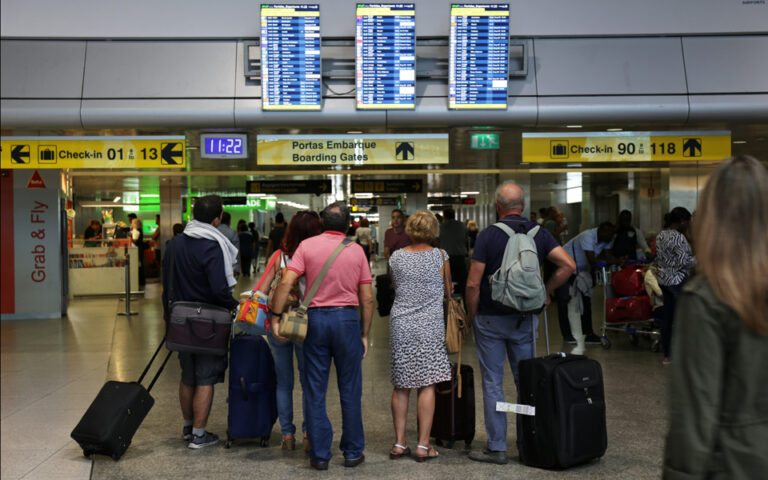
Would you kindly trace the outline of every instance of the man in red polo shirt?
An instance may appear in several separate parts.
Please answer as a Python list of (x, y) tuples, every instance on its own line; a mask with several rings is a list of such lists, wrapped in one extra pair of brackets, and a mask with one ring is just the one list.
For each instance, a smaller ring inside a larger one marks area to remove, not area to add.
[[(367, 354), (368, 338), (373, 312), (372, 278), (364, 251), (360, 245), (353, 244), (342, 250), (330, 268), (309, 306), (308, 330), (304, 345), (305, 383), (303, 387), (307, 407), (305, 411), (308, 437), (311, 447), (309, 453), (311, 467), (326, 471), (330, 459), (333, 430), (326, 411), (326, 396), (332, 358), (336, 368), (342, 411), (342, 433), (340, 446), (345, 458), (344, 467), (355, 467), (364, 461), (364, 436), (361, 407), (362, 387), (361, 361)], [(273, 303), (273, 332), (279, 340), (279, 320), (285, 306), (288, 292), (301, 276), (305, 276), (308, 291), (317, 278), (326, 261), (342, 240), (350, 223), (349, 208), (342, 202), (335, 202), (324, 209), (321, 215), (325, 233), (304, 240), (297, 249), (275, 295)], [(362, 326), (357, 309), (359, 304), (362, 318)]]
[(411, 245), (410, 237), (405, 233), (404, 220), (404, 215), (401, 209), (393, 209), (391, 216), (391, 223), (392, 227), (386, 230), (384, 244), (384, 251), (386, 259), (388, 260), (393, 252), (406, 246)]

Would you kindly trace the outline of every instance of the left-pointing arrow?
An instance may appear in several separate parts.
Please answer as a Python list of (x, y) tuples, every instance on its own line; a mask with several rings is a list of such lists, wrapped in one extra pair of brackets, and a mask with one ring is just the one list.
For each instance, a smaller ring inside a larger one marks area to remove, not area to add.
[(162, 158), (165, 164), (176, 165), (180, 163), (180, 162), (176, 160), (177, 157), (180, 158), (182, 157), (182, 150), (174, 150), (176, 147), (182, 145), (179, 143), (166, 143), (163, 147), (161, 152)]
[(11, 152), (12, 163), (16, 163), (23, 164), (29, 163), (29, 145), (14, 145)]

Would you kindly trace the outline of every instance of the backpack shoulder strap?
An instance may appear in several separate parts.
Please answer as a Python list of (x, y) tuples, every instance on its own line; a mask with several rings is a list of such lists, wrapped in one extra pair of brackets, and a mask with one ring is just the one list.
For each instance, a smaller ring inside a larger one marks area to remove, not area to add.
[(541, 226), (537, 225), (531, 229), (527, 232), (527, 237), (528, 235), (531, 239), (535, 239), (534, 238), (540, 229), (540, 227)]
[(500, 229), (505, 232), (508, 236), (512, 237), (515, 233), (510, 227), (502, 222), (498, 222), (492, 225)]

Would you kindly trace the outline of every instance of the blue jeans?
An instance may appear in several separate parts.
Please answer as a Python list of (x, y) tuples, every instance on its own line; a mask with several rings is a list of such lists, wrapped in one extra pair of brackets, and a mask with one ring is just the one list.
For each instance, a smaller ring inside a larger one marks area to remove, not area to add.
[[(520, 315), (511, 314), (502, 316), (477, 314), (475, 318), (475, 342), (481, 370), (485, 424), (488, 440), (487, 449), (494, 451), (507, 451), (507, 412), (496, 412), (496, 402), (505, 402), (503, 386), (503, 380), (505, 359), (509, 361), (518, 393), (519, 402), (518, 361), (534, 357), (532, 334), (532, 328), (538, 329), (538, 318), (534, 315), (524, 315), (520, 322)], [(519, 420), (517, 426), (517, 439), (521, 438)]]
[(354, 460), (362, 455), (365, 445), (361, 406), (362, 388), (362, 363), (363, 348), (361, 337), (361, 326), (356, 309), (328, 308), (309, 309), (308, 331), (304, 346), (305, 381), (304, 386), (306, 409), (307, 434), (312, 448), (308, 454), (314, 462), (328, 462), (332, 455), (330, 451), (334, 432), (326, 411), (326, 396), (332, 359), (336, 369), (342, 415), (342, 434), (339, 446), (344, 455), (345, 459)]
[[(293, 353), (295, 348), (301, 384), (304, 385), (304, 357), (302, 344), (291, 342), (279, 342), (270, 334), (268, 339), (275, 365), (277, 380), (277, 406), (282, 435), (293, 435), (297, 432), (293, 420), (293, 396), (294, 378)], [(306, 395), (303, 395), (302, 432), (306, 432)]]

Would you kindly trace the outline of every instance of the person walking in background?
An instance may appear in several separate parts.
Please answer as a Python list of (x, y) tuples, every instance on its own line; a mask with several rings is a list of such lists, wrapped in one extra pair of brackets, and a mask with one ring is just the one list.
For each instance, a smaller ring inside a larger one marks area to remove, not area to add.
[[(692, 267), (695, 266), (695, 260), (690, 246), (685, 236), (691, 221), (691, 213), (683, 207), (676, 207), (665, 216), (664, 228), (656, 237), (657, 258), (656, 263), (658, 272), (657, 279), (662, 290), (664, 307), (663, 312), (661, 334), (664, 357), (663, 363), (668, 365), (671, 361), (671, 338), (676, 302), (679, 295)], [(730, 233), (736, 236), (736, 231)]]
[(281, 246), (286, 227), (285, 219), (282, 212), (278, 212), (275, 217), (275, 224), (269, 234), (265, 255), (265, 263), (271, 256), (273, 251)]
[(469, 248), (472, 249), (474, 248), (477, 237), (479, 230), (476, 220), (469, 220), (467, 223), (467, 232), (469, 240)]
[(133, 245), (137, 247), (139, 260), (138, 279), (139, 286), (142, 287), (146, 285), (146, 274), (144, 252), (148, 248), (148, 244), (144, 242), (143, 225), (141, 221), (135, 216), (131, 219), (130, 230), (130, 237)]
[(439, 453), (428, 443), (435, 409), (435, 384), (452, 378), (445, 345), (445, 327), (443, 317), (443, 300), (451, 296), (451, 268), (447, 265), (448, 255), (444, 250), (430, 247), (438, 232), (438, 221), (432, 212), (420, 210), (409, 217), (405, 230), (413, 243), (392, 253), (389, 261), (396, 293), (390, 321), (391, 382), (394, 387), (391, 404), (396, 440), (390, 452), (390, 459), (397, 459), (412, 453), (406, 442), (406, 427), (410, 389), (418, 389), (417, 405), (419, 437), (415, 457), (419, 462), (437, 457)]
[(222, 215), (221, 223), (217, 227), (229, 241), (230, 241), (237, 251), (236, 263), (233, 268), (233, 272), (236, 279), (239, 277), (241, 268), (240, 257), (240, 240), (237, 232), (230, 227), (231, 220), (231, 216), (228, 212), (224, 211)]
[[(170, 303), (174, 301), (186, 301), (207, 303), (233, 310), (239, 305), (232, 295), (232, 289), (236, 282), (232, 273), (232, 265), (235, 261), (236, 249), (217, 228), (221, 220), (222, 210), (222, 198), (213, 194), (198, 198), (193, 208), (194, 219), (186, 227), (183, 233), (168, 241), (163, 261), (163, 287), (162, 300), (166, 323), (170, 317)], [(224, 382), (224, 373), (227, 367), (227, 355), (195, 354), (180, 352), (181, 378), (179, 389), (179, 397), (184, 423), (181, 437), (188, 443), (188, 448), (197, 449), (216, 444), (220, 437), (205, 430), (213, 400), (215, 384)], [(172, 275), (174, 286), (169, 284)], [(173, 298), (169, 298), (173, 287)], [(171, 274), (171, 261), (174, 269)]]
[(240, 256), (241, 273), (245, 277), (250, 277), (250, 273), (253, 256), (253, 251), (254, 245), (253, 238), (246, 225), (244, 222), (238, 224), (238, 236), (240, 248), (239, 252)]
[[(538, 327), (538, 318), (532, 314), (509, 313), (499, 308), (492, 300), (489, 278), (501, 267), (509, 237), (503, 229), (494, 226), (485, 229), (478, 236), (467, 282), (466, 299), (469, 325), (475, 325), (475, 340), (482, 377), (483, 403), (486, 432), (488, 438), (487, 447), (481, 452), (474, 451), (469, 454), (470, 460), (500, 464), (507, 464), (507, 413), (496, 411), (496, 403), (505, 401), (503, 376), (505, 362), (509, 361), (516, 385), (518, 385), (518, 361), (533, 357), (532, 334)], [(540, 265), (546, 257), (557, 266), (557, 270), (545, 284), (546, 304), (550, 303), (549, 296), (557, 287), (566, 282), (575, 269), (574, 262), (549, 232), (521, 216), (525, 206), (523, 190), (512, 181), (506, 181), (496, 189), (496, 211), (501, 221), (515, 232), (526, 233), (535, 228), (539, 228), (534, 237)], [(518, 439), (521, 438), (518, 421)]]
[[(272, 335), (268, 335), (268, 339), (274, 360), (277, 377), (277, 405), (282, 437), (282, 448), (286, 450), (294, 450), (296, 427), (293, 421), (294, 352), (296, 356), (301, 385), (304, 385), (305, 369), (304, 363), (303, 344), (289, 341), (281, 341), (274, 337), (274, 329)], [(299, 211), (291, 219), (286, 230), (279, 253), (280, 258), (276, 260), (272, 269), (264, 274), (263, 284), (267, 290), (279, 272), (284, 273), (289, 265), (296, 250), (302, 241), (320, 234), (321, 228), (319, 217), (315, 211)], [(306, 278), (302, 276), (298, 279), (298, 284), (289, 295), (286, 304), (298, 308), (300, 299), (304, 297), (306, 289)], [(307, 439), (306, 415), (306, 402), (302, 401), (302, 431), (305, 450), (309, 450), (309, 443)]]
[(259, 260), (260, 248), (260, 236), (254, 222), (250, 222), (247, 224), (249, 230), (251, 234), (254, 245), (254, 253), (253, 258), (254, 268), (254, 272), (258, 271)]
[[(333, 359), (337, 374), (342, 417), (342, 434), (339, 448), (344, 452), (344, 467), (356, 467), (366, 460), (363, 452), (365, 445), (362, 415), (362, 361), (368, 352), (368, 339), (373, 313), (373, 300), (371, 272), (361, 247), (353, 243), (340, 252), (309, 305), (308, 329), (304, 344), (306, 420), (308, 437), (311, 446), (309, 453), (311, 468), (327, 471), (332, 449), (333, 431), (326, 409), (326, 397), (331, 364)], [(300, 277), (305, 276), (308, 289), (312, 287), (326, 261), (345, 238), (350, 219), (349, 208), (342, 202), (335, 202), (324, 209), (322, 215), (323, 233), (305, 240), (299, 244), (279, 285), (273, 302), (272, 321), (273, 335), (280, 341), (280, 317), (285, 310), (288, 294)]]
[[(697, 252), (697, 274), (684, 286), (677, 305), (674, 346), (675, 356), (671, 379), (669, 429), (665, 449), (663, 475), (665, 479), (722, 478), (741, 480), (764, 478), (768, 469), (768, 368), (768, 240), (768, 170), (753, 157), (740, 156), (724, 160), (709, 178), (700, 196), (693, 225), (693, 235)], [(723, 215), (723, 202), (735, 211), (750, 212), (747, 216)]]
[(401, 209), (394, 209), (391, 214), (391, 227), (385, 231), (384, 248), (384, 255), (388, 261), (393, 252), (408, 245), (410, 245), (411, 241), (405, 231), (404, 222), (404, 215)]
[(464, 224), (455, 218), (456, 214), (452, 208), (448, 208), (443, 212), (445, 219), (439, 226), (439, 242), (440, 246), (449, 255), (451, 278), (457, 283), (456, 292), (464, 296), (468, 272), (467, 265), (468, 246), (469, 240), (468, 231)]
[(373, 242), (372, 235), (372, 231), (370, 227), (370, 223), (367, 218), (363, 218), (360, 222), (360, 226), (355, 230), (355, 241), (362, 246), (369, 264), (372, 251)]

